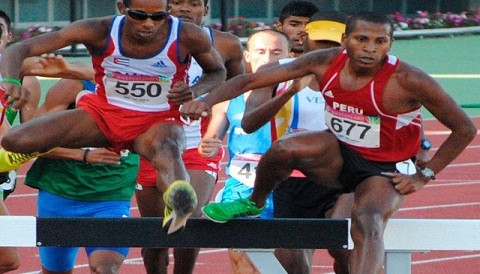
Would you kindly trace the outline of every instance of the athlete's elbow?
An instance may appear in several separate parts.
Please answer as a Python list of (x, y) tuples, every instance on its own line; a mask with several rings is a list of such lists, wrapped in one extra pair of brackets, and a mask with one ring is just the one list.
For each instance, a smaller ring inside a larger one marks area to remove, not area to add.
[(244, 117), (241, 122), (241, 126), (244, 132), (248, 134), (249, 134), (253, 133), (256, 129), (250, 122), (248, 117)]
[(465, 127), (465, 132), (466, 136), (468, 136), (470, 142), (476, 137), (477, 133), (477, 129), (473, 123), (474, 122), (470, 123)]

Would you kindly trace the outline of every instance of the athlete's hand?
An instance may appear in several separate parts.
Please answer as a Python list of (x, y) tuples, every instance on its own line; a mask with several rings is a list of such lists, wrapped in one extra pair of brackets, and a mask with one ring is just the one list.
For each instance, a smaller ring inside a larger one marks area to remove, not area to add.
[(198, 147), (198, 152), (203, 156), (207, 158), (210, 158), (215, 156), (219, 153), (218, 152), (222, 145), (222, 140), (218, 140), (218, 134), (213, 135), (215, 136), (209, 137), (203, 137)]
[(97, 148), (89, 151), (86, 160), (87, 163), (92, 164), (109, 164), (116, 165), (120, 164), (120, 161), (121, 155), (105, 148)]
[(382, 175), (389, 177), (391, 182), (396, 190), (401, 194), (404, 195), (410, 194), (417, 191), (422, 188), (427, 184), (429, 180), (425, 181), (425, 177), (422, 176), (420, 172), (412, 175), (406, 175), (401, 173), (389, 172), (382, 172)]
[(193, 94), (189, 86), (185, 83), (181, 81), (177, 81), (179, 82), (174, 83), (168, 93), (167, 97), (170, 102), (176, 104), (176, 105), (180, 105), (193, 99)]
[(202, 117), (207, 117), (211, 112), (210, 106), (206, 103), (200, 100), (196, 99), (187, 102), (180, 106), (180, 111), (182, 115), (187, 116), (191, 119), (193, 120), (197, 120)]
[(4, 92), (3, 97), (4, 95), (4, 102), (5, 106), (10, 107), (16, 110), (20, 109), (28, 102), (30, 95), (29, 91), (27, 90), (22, 86), (17, 85), (13, 83), (7, 82), (2, 82), (0, 85), (0, 90), (1, 88)]
[(43, 54), (37, 61), (38, 65), (30, 70), (31, 75), (35, 75), (49, 77), (60, 77), (62, 72), (67, 71), (68, 64), (62, 55), (48, 54)]

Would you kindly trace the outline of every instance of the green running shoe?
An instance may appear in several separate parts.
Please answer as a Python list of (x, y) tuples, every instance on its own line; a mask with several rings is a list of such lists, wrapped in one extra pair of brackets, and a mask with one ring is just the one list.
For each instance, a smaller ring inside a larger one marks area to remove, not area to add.
[(202, 207), (202, 211), (207, 219), (219, 223), (224, 223), (236, 217), (245, 216), (254, 217), (258, 217), (263, 211), (264, 207), (258, 208), (248, 197), (243, 199), (239, 199), (231, 202), (225, 203), (211, 203)]
[(197, 207), (197, 197), (195, 191), (191, 185), (187, 182), (181, 180), (177, 180), (171, 184), (165, 192), (163, 196), (165, 204), (164, 216), (163, 223), (163, 228), (167, 234), (171, 234), (185, 227), (187, 219), (188, 219)]

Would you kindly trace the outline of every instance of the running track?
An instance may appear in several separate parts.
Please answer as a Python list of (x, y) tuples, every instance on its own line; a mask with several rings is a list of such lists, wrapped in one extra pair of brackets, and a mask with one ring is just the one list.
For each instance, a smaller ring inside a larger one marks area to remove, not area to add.
[[(393, 217), (397, 218), (431, 218), (454, 219), (478, 219), (480, 214), (480, 173), (478, 172), (480, 163), (480, 139), (479, 134), (461, 156), (441, 173), (438, 178), (419, 192), (409, 195), (400, 211)], [(433, 251), (425, 253), (415, 253), (412, 257), (413, 264), (412, 272), (416, 274), (432, 273), (439, 274), (470, 274), (476, 272), (480, 265), (480, 251), (474, 252), (446, 252)], [(20, 178), (20, 183), (16, 191), (7, 199), (6, 203), (12, 215), (36, 215), (36, 191), (23, 185), (23, 179), (27, 166), (19, 170)], [(203, 274), (210, 273), (231, 273), (226, 249), (204, 249), (199, 256), (195, 273)], [(19, 248), (22, 264), (19, 270), (11, 273), (38, 273), (40, 269), (39, 259), (36, 248)], [(448, 132), (438, 122), (431, 120), (425, 124), (426, 134), (435, 147), (431, 151), (436, 150)], [(132, 248), (121, 270), (122, 273), (144, 273), (142, 260), (138, 248)], [(318, 250), (315, 254), (312, 273), (334, 273), (331, 266), (332, 261), (324, 250)], [(85, 254), (82, 249), (77, 260), (76, 273), (89, 273)], [(138, 210), (133, 200), (132, 215), (138, 216)], [(218, 185), (217, 190), (224, 184), (224, 174)], [(480, 118), (475, 118), (476, 127), (480, 128)]]

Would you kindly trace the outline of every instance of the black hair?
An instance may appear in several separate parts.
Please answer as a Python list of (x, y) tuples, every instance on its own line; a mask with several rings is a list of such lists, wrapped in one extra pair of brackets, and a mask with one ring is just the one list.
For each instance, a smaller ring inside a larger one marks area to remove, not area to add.
[(9, 16), (2, 10), (0, 10), (0, 18), (3, 18), (5, 21), (7, 26), (7, 30), (5, 31), (10, 32), (11, 30), (11, 20)]
[(352, 32), (354, 28), (355, 28), (358, 21), (363, 21), (378, 24), (389, 25), (390, 29), (390, 31), (389, 35), (392, 39), (394, 29), (393, 25), (391, 21), (386, 15), (379, 13), (367, 11), (360, 11), (360, 12), (356, 14), (349, 18), (346, 24), (346, 27), (345, 34), (348, 35)]
[(293, 16), (306, 17), (310, 17), (314, 14), (319, 11), (318, 7), (308, 1), (297, 0), (289, 2), (286, 6), (285, 5), (281, 11), (279, 18), (279, 22), (283, 24), (283, 23), (288, 17)]

